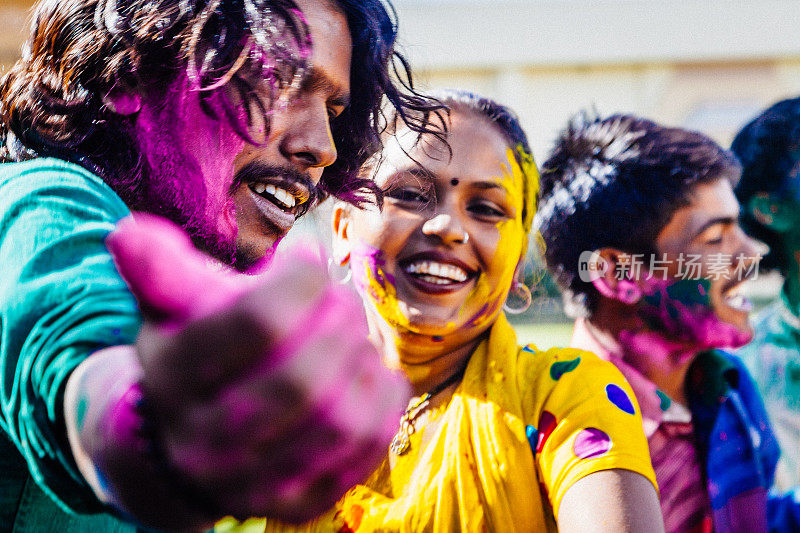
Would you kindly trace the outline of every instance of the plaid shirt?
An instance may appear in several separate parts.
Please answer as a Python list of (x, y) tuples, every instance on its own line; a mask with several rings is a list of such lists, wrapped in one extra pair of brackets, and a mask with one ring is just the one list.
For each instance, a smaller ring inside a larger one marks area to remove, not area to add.
[(711, 508), (700, 462), (698, 457), (690, 410), (671, 399), (636, 369), (599, 345), (588, 330), (582, 318), (576, 322), (572, 345), (592, 351), (600, 357), (613, 363), (621, 372), (629, 383), (636, 396), (642, 414), (644, 433), (648, 440), (652, 462), (659, 488), (662, 512), (667, 533), (711, 532)]
[(719, 351), (699, 354), (687, 373), (686, 382), (688, 409), (674, 402), (634, 368), (604, 349), (594, 340), (583, 321), (578, 320), (572, 345), (591, 350), (618, 366), (630, 383), (639, 401), (654, 468), (659, 485), (663, 512), (667, 531), (759, 532), (768, 530), (768, 516), (772, 531), (795, 531), (798, 523), (798, 506), (790, 496), (768, 500), (767, 491), (772, 484), (779, 451), (761, 399), (749, 374), (737, 358)]

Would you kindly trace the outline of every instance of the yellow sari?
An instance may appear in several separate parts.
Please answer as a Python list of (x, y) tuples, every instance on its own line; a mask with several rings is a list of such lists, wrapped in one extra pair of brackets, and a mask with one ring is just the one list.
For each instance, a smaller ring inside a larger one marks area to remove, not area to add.
[(610, 469), (624, 469), (638, 472), (656, 484), (643, 431), (640, 412), (633, 393), (617, 369), (588, 352), (572, 349), (552, 349), (542, 353), (533, 347), (517, 348), (515, 334), (502, 313), (470, 360), (463, 379), (449, 403), (433, 411), (425, 423), (434, 427), (423, 448), (421, 440), (426, 427), (417, 427), (411, 438), (410, 450), (397, 458), (391, 470), (388, 456), (366, 482), (351, 489), (329, 513), (304, 526), (290, 526), (261, 519), (238, 524), (231, 520), (219, 523), (216, 531), (393, 531), (413, 532), (432, 531), (556, 531), (557, 512), (563, 495), (576, 481), (594, 472)]

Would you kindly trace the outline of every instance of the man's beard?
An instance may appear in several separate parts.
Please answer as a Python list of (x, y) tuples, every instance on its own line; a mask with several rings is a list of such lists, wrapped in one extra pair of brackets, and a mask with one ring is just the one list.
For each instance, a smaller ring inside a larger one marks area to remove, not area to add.
[[(215, 225), (207, 223), (207, 213), (201, 208), (205, 205), (204, 198), (192, 198), (192, 189), (171, 186), (155, 178), (144, 158), (140, 158), (135, 169), (119, 169), (108, 173), (102, 177), (133, 212), (140, 211), (162, 216), (179, 225), (189, 236), (196, 247), (220, 261), (241, 271), (263, 270), (283, 235), (277, 237), (274, 246), (265, 254), (260, 253), (254, 245), (234, 236), (230, 238), (220, 234)], [(227, 199), (232, 202), (232, 196), (237, 187), (257, 177), (280, 176), (302, 184), (307, 190), (310, 196), (306, 207), (300, 214), (318, 202), (324, 195), (307, 175), (292, 168), (253, 162), (236, 171)], [(178, 175), (179, 169), (165, 171), (162, 167), (161, 175)], [(224, 216), (221, 211), (215, 216)]]
[(238, 240), (235, 247), (234, 258), (232, 265), (237, 271), (252, 274), (256, 274), (262, 272), (267, 268), (273, 257), (280, 238), (267, 253), (263, 255), (258, 252), (257, 247), (246, 242)]
[(147, 165), (142, 159), (136, 169), (109, 173), (104, 179), (130, 209), (134, 213), (138, 211), (154, 214), (168, 219), (181, 227), (188, 235), (196, 247), (227, 265), (234, 265), (236, 261), (236, 249), (235, 236), (233, 239), (223, 236), (205, 221), (205, 212), (187, 199), (183, 191), (155, 181)]

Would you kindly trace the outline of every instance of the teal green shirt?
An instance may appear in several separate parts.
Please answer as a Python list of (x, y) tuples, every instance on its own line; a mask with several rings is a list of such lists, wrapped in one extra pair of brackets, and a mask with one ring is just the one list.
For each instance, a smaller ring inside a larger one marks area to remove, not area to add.
[(738, 354), (746, 364), (756, 382), (761, 393), (782, 452), (776, 475), (776, 487), (782, 490), (787, 490), (800, 484), (800, 319), (792, 312), (783, 292), (779, 299), (761, 312), (753, 323), (755, 336), (752, 342), (739, 350)]
[[(110, 531), (129, 528), (105, 512), (78, 471), (67, 444), (63, 416), (63, 391), (69, 375), (90, 353), (108, 346), (133, 344), (141, 322), (135, 301), (118, 272), (103, 241), (119, 219), (131, 214), (125, 204), (100, 178), (82, 168), (56, 159), (38, 159), (22, 163), (0, 165), (0, 430), (0, 531)], [(104, 513), (89, 517), (83, 513)]]

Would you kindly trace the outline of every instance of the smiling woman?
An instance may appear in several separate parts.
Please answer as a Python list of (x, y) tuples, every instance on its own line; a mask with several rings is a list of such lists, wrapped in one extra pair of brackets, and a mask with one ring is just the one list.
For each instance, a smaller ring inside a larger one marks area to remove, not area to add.
[[(341, 201), (333, 207), (334, 257), (342, 264), (350, 263), (356, 288), (363, 298), (373, 339), (380, 345), (385, 364), (402, 370), (410, 380), (415, 396), (398, 422), (396, 435), (380, 467), (362, 484), (355, 485), (331, 511), (300, 529), (320, 531), (555, 531), (604, 531), (658, 531), (661, 518), (638, 407), (628, 386), (615, 368), (586, 352), (568, 349), (538, 350), (533, 346), (520, 348), (503, 312), (505, 299), (516, 283), (533, 216), (538, 178), (525, 135), (510, 109), (470, 93), (450, 92), (434, 95), (450, 107), (446, 141), (400, 127), (386, 139), (384, 150), (363, 169), (385, 193), (385, 207), (360, 210)], [(266, 531), (295, 528), (269, 521)]]
[[(454, 112), (449, 122), (448, 146), (436, 139), (425, 138), (415, 147), (416, 135), (406, 129), (391, 137), (382, 155), (385, 161), (377, 170), (375, 181), (383, 189), (386, 199), (383, 212), (373, 209), (357, 211), (340, 204), (336, 224), (339, 251), (350, 254), (354, 280), (361, 293), (372, 295), (374, 304), (400, 344), (421, 347), (425, 352), (431, 336), (446, 337), (436, 344), (436, 352), (477, 342), (480, 334), (497, 317), (526, 248), (525, 215), (530, 214), (536, 178), (535, 169), (528, 160), (519, 160), (528, 167), (525, 174), (504, 137), (486, 120), (473, 115)], [(522, 193), (525, 180), (529, 193), (526, 199)]]

